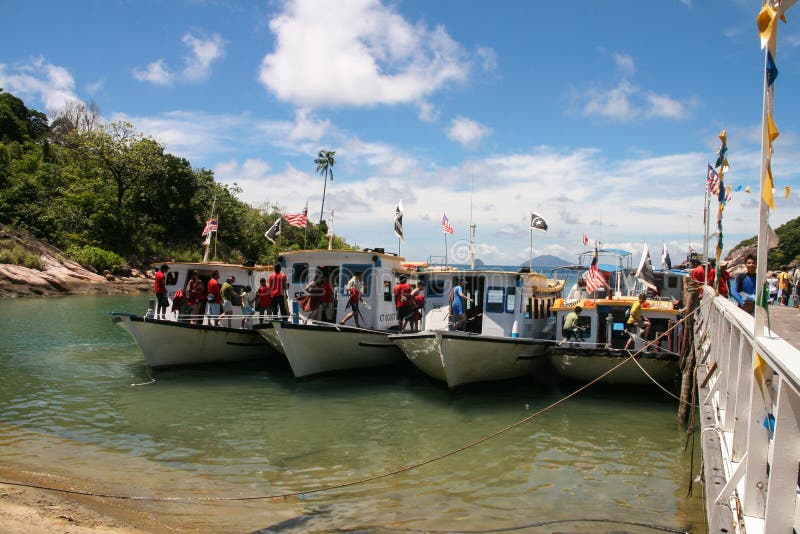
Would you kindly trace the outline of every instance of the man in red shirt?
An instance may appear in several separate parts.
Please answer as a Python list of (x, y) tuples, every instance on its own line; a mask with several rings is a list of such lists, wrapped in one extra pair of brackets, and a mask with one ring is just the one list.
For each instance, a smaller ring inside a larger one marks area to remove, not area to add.
[(269, 276), (270, 297), (272, 314), (277, 315), (279, 311), (281, 316), (288, 316), (287, 299), (287, 294), (288, 282), (285, 274), (281, 273), (282, 266), (278, 263), (274, 265), (274, 271)]
[(269, 314), (271, 310), (270, 290), (265, 278), (261, 278), (259, 286), (256, 293), (257, 299), (256, 311), (259, 313), (259, 320), (263, 320), (264, 313)]
[(163, 264), (157, 272), (155, 273), (154, 290), (156, 297), (156, 301), (155, 319), (166, 319), (167, 310), (169, 305), (168, 296), (166, 286), (166, 281), (165, 274), (169, 268), (166, 264)]
[(398, 332), (402, 333), (407, 323), (411, 318), (414, 312), (414, 307), (413, 302), (410, 296), (412, 290), (410, 285), (407, 282), (407, 276), (401, 275), (399, 279), (400, 283), (395, 286), (394, 293), (399, 327)]
[(219, 327), (219, 317), (221, 310), (221, 299), (219, 279), (219, 273), (216, 269), (212, 274), (207, 285), (207, 298), (208, 302), (206, 312), (208, 319), (208, 324), (213, 324)]

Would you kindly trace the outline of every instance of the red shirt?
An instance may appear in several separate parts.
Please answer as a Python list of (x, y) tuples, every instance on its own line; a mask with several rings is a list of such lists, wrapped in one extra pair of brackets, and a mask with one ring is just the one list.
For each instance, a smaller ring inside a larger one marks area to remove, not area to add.
[(165, 279), (165, 275), (162, 271), (157, 271), (155, 275), (154, 288), (156, 294), (163, 294), (167, 293)]
[(284, 295), (287, 287), (287, 278), (285, 274), (281, 273), (276, 273), (274, 272), (269, 275), (268, 283), (270, 288), (270, 297), (275, 298)]
[(334, 302), (333, 288), (326, 278), (322, 283), (321, 286), (323, 290), (323, 295), (322, 302), (328, 304)]
[(270, 293), (270, 289), (268, 285), (260, 285), (257, 290), (258, 307), (264, 309), (270, 307), (271, 302)]
[(729, 274), (726, 270), (722, 270), (719, 274), (719, 284), (718, 291), (720, 296), (727, 297), (729, 292), (728, 289), (728, 282), (730, 278)]
[(222, 301), (220, 293), (220, 286), (219, 282), (215, 278), (211, 278), (208, 282), (207, 291), (207, 295), (214, 295), (213, 303), (221, 303)]
[(349, 289), (350, 294), (348, 302), (350, 304), (354, 304), (359, 302), (360, 296), (360, 292), (357, 287), (356, 288), (354, 284), (352, 287), (351, 285), (350, 290)]
[(410, 285), (406, 283), (400, 283), (395, 286), (394, 292), (396, 307), (398, 309), (411, 303), (409, 297), (412, 290)]

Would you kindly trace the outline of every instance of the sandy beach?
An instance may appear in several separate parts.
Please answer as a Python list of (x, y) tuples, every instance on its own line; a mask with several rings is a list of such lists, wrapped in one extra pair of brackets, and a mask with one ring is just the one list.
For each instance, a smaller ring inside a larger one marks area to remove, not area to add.
[(36, 476), (17, 470), (11, 470), (4, 466), (0, 470), (0, 477), (3, 481), (0, 485), (0, 522), (3, 532), (9, 534), (51, 533), (55, 532), (81, 534), (108, 532), (127, 534), (147, 532), (177, 532), (181, 530), (165, 524), (156, 522), (146, 514), (118, 502), (112, 503), (107, 500), (80, 496), (10, 484), (6, 482), (37, 485)]

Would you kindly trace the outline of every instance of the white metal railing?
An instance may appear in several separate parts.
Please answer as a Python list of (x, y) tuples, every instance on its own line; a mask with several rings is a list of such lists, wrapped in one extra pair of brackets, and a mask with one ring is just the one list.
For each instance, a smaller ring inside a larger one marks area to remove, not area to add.
[(783, 533), (800, 532), (800, 497), (798, 490), (800, 459), (800, 351), (766, 328), (763, 336), (753, 336), (754, 318), (727, 299), (716, 297), (707, 286), (694, 324), (702, 432), (707, 515), (709, 519), (709, 532)]

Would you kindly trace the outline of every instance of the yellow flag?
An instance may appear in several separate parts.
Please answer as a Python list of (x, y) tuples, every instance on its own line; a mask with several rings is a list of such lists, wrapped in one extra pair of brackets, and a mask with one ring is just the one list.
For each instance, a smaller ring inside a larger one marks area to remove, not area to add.
[(726, 146), (726, 130), (722, 130), (718, 136), (723, 146)]
[(766, 46), (773, 34), (775, 29), (776, 17), (776, 13), (766, 2), (757, 16), (757, 25), (762, 49)]
[(746, 186), (744, 190), (745, 193), (751, 193), (751, 189), (750, 186)]
[(768, 132), (770, 143), (771, 143), (779, 136), (779, 132), (773, 118), (771, 112), (768, 116)]
[(758, 353), (755, 353), (753, 365), (753, 369), (756, 382), (761, 392), (762, 398), (764, 397), (763, 385), (764, 375), (766, 367), (766, 362), (760, 356)]
[(790, 196), (791, 190), (790, 186), (785, 186), (785, 196), (786, 200), (788, 200)]
[(768, 160), (766, 168), (766, 173), (763, 182), (761, 186), (762, 198), (774, 212), (775, 208), (773, 194), (773, 179), (771, 171), (771, 165)]

